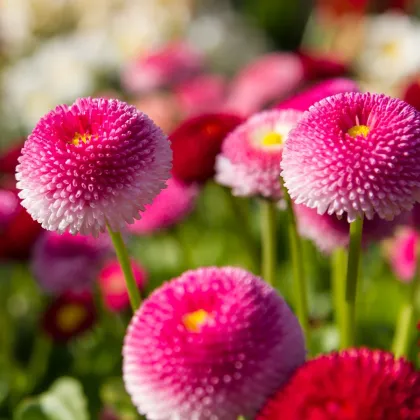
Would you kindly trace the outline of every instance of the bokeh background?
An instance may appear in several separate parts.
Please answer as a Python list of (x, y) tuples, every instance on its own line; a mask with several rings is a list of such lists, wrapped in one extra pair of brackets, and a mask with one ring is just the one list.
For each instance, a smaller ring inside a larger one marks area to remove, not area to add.
[[(420, 2), (412, 0), (295, 0), (0, 0), (0, 177), (2, 190), (13, 190), (13, 155), (40, 117), (58, 104), (69, 103), (82, 96), (105, 96), (123, 99), (147, 113), (169, 134), (184, 119), (205, 112), (230, 111), (245, 116), (276, 102), (324, 78), (349, 75), (359, 82), (362, 90), (384, 93), (403, 98), (420, 108)], [(22, 415), (19, 411), (27, 398), (45, 392), (62, 376), (75, 378), (78, 382), (68, 385), (75, 402), (85, 407), (86, 419), (137, 419), (121, 381), (121, 344), (129, 310), (111, 316), (105, 309), (99, 316), (102, 321), (91, 326), (88, 332), (65, 343), (56, 342), (43, 327), (45, 312), (55, 298), (44, 292), (34, 277), (34, 250), (44, 234), (23, 218), (10, 228), (10, 221), (0, 221), (0, 419), (39, 419)], [(244, 199), (232, 200), (229, 192), (211, 181), (200, 187), (190, 215), (174, 226), (147, 234), (126, 235), (133, 258), (147, 273), (149, 291), (187, 269), (205, 265), (237, 265), (259, 272), (260, 234), (258, 204)], [(360, 342), (373, 347), (389, 348), (400, 303), (407, 285), (391, 267), (396, 238), (368, 247), (364, 260), (360, 297)], [(308, 241), (304, 241), (305, 269), (310, 280), (310, 313), (314, 336), (313, 348), (320, 353), (337, 348), (337, 334), (332, 317), (329, 260)], [(181, 83), (169, 76), (164, 86), (148, 86), (133, 69), (147, 57), (175, 43), (186, 45), (199, 57), (200, 71)], [(291, 301), (291, 275), (285, 228), (285, 215), (279, 211), (277, 288)], [(252, 65), (273, 52), (281, 55), (273, 61), (268, 60), (255, 69)], [(260, 96), (263, 83), (271, 86), (256, 103), (249, 99)], [(411, 359), (416, 360), (416, 349), (413, 345)]]

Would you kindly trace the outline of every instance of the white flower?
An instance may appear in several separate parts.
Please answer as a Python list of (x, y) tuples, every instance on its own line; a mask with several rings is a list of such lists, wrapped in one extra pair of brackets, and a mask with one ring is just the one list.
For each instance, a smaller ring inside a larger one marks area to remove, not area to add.
[(364, 43), (356, 62), (356, 66), (362, 77), (369, 80), (381, 83), (396, 83), (405, 77), (416, 72), (420, 69), (420, 24), (418, 20), (407, 15), (393, 12), (383, 14), (368, 18), (366, 24), (366, 31)]

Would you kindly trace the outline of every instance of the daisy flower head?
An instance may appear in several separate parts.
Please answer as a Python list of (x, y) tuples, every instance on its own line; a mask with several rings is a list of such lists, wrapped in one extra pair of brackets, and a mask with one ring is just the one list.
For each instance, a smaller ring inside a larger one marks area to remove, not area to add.
[(92, 294), (88, 291), (72, 292), (68, 291), (56, 298), (49, 306), (45, 312), (42, 321), (43, 329), (54, 341), (64, 343), (86, 332), (92, 327), (96, 320), (96, 312)]
[(187, 272), (159, 288), (146, 300), (134, 316), (127, 331), (123, 348), (123, 375), (126, 388), (138, 410), (152, 420), (197, 419), (232, 420), (243, 414), (251, 419), (272, 392), (287, 381), (297, 367), (304, 363), (305, 353), (303, 334), (296, 317), (276, 291), (261, 279), (242, 269), (229, 267), (219, 268), (207, 267)]
[(112, 249), (111, 242), (106, 235), (102, 235), (98, 238), (79, 235), (73, 235), (67, 232), (60, 234), (53, 232), (47, 231), (39, 238), (34, 247), (31, 260), (31, 270), (36, 280), (43, 290), (51, 294), (61, 294), (68, 290), (78, 290), (90, 288), (95, 280), (105, 261), (112, 253)]
[(32, 217), (46, 229), (61, 232), (66, 231), (96, 236), (105, 230), (107, 223), (113, 231), (119, 231), (139, 217), (139, 212), (160, 192), (170, 175), (171, 153), (169, 141), (160, 129), (146, 115), (120, 100), (80, 98), (72, 106), (60, 105), (41, 119), (25, 142), (17, 169), (16, 179), (23, 205)]
[(244, 118), (236, 114), (224, 113), (206, 113), (198, 116), (188, 118), (179, 124), (170, 135), (171, 145), (173, 152), (173, 165), (172, 172), (175, 177), (186, 183), (204, 183), (213, 177), (215, 172), (215, 163), (216, 157), (220, 152), (222, 143), (227, 135), (240, 124), (244, 121)]
[(193, 209), (199, 190), (198, 186), (194, 184), (186, 184), (174, 178), (167, 180), (167, 188), (161, 191), (151, 204), (146, 206), (146, 210), (141, 215), (141, 219), (136, 221), (134, 224), (129, 226), (129, 231), (134, 234), (149, 234), (167, 228), (176, 224), (186, 217)]
[(283, 152), (284, 144), (292, 128), (297, 124), (303, 113), (293, 110), (272, 110), (259, 113), (253, 116), (227, 136), (222, 146), (222, 150), (216, 161), (216, 181), (221, 184), (232, 188), (232, 194), (240, 196), (261, 196), (275, 200), (282, 196), (280, 181), (280, 164)]
[[(98, 277), (98, 282), (106, 308), (114, 312), (119, 312), (129, 307), (130, 303), (126, 284), (124, 274), (118, 261), (112, 260), (105, 265), (101, 270)], [(136, 262), (131, 260), (131, 266), (136, 284), (141, 291), (144, 290), (147, 280), (147, 272)]]
[(317, 209), (318, 213), (336, 214), (341, 217), (346, 212), (348, 221), (351, 222), (364, 215), (371, 220), (376, 213), (381, 218), (391, 220), (401, 212), (411, 210), (415, 202), (420, 200), (420, 114), (411, 106), (400, 100), (377, 94), (363, 93), (343, 93), (321, 100), (309, 109), (290, 134), (285, 146), (282, 161), (282, 176), (290, 195), (296, 202)]
[(347, 420), (416, 420), (420, 418), (420, 373), (416, 371), (410, 363), (402, 358), (397, 360), (392, 354), (380, 350), (362, 349), (349, 349), (340, 353), (320, 356), (309, 361), (299, 368), (287, 385), (271, 398), (258, 416), (256, 420), (330, 420), (334, 419)]
[(390, 12), (372, 16), (366, 19), (365, 28), (365, 35), (360, 52), (356, 60), (356, 67), (358, 71), (364, 79), (390, 84), (396, 83), (418, 71), (420, 66), (420, 51), (418, 47), (420, 40), (420, 24), (418, 19), (402, 13), (391, 11)]

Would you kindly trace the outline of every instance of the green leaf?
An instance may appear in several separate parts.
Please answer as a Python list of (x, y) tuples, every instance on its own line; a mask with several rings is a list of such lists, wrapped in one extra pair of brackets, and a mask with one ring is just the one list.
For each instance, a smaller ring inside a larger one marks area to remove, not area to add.
[(86, 400), (80, 383), (75, 379), (63, 377), (57, 380), (48, 391), (35, 398), (23, 401), (15, 411), (14, 420), (89, 420)]

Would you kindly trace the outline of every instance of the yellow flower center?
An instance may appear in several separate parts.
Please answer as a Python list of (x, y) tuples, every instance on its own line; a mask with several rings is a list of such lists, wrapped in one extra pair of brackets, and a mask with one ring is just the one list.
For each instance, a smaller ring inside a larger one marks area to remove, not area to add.
[(281, 134), (274, 132), (269, 132), (262, 138), (261, 143), (264, 146), (269, 146), (267, 147), (273, 146), (277, 146), (283, 144), (283, 137)]
[(348, 133), (351, 137), (356, 138), (357, 136), (361, 135), (366, 138), (370, 131), (370, 129), (368, 126), (364, 125), (355, 125), (347, 131), (347, 135)]
[(91, 140), (92, 135), (87, 133), (81, 134), (77, 132), (76, 132), (72, 140), (71, 141), (72, 144), (78, 146), (82, 141), (85, 145), (86, 144)]
[(199, 332), (202, 326), (207, 322), (210, 317), (210, 315), (205, 310), (201, 309), (187, 314), (183, 316), (183, 323), (187, 330), (191, 332)]
[(87, 313), (86, 309), (82, 305), (76, 304), (69, 304), (64, 306), (58, 311), (57, 316), (57, 324), (60, 329), (65, 332), (70, 332), (77, 329), (77, 328), (86, 317)]
[(391, 41), (384, 44), (381, 49), (382, 49), (383, 54), (389, 57), (394, 58), (398, 55), (398, 43), (394, 41)]

